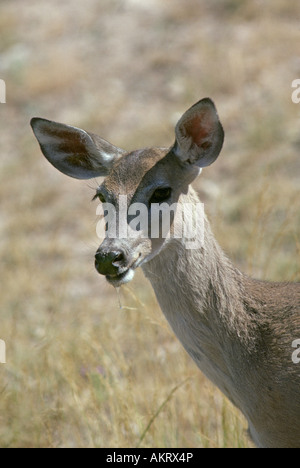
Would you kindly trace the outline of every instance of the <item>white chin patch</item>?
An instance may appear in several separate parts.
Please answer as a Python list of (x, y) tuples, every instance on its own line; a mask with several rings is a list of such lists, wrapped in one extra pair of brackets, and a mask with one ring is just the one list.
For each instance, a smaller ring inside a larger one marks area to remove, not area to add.
[(133, 278), (135, 273), (133, 269), (129, 269), (126, 273), (123, 279), (123, 283), (127, 283), (131, 281)]
[(107, 281), (115, 287), (118, 287), (129, 282), (133, 279), (135, 273), (133, 269), (130, 268), (124, 273), (118, 276), (113, 277), (107, 276), (106, 277)]

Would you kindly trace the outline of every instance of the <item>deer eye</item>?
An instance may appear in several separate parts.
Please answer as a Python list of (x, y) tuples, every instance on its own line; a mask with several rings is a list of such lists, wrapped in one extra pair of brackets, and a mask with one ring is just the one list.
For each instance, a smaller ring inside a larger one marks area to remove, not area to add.
[(96, 192), (96, 195), (94, 196), (92, 200), (95, 201), (93, 200), (99, 199), (101, 203), (105, 203), (106, 201), (105, 197), (104, 196), (101, 192)]
[(98, 195), (99, 201), (100, 199), (101, 203), (105, 203), (106, 201), (106, 200), (103, 194), (101, 193), (99, 193)]
[(150, 204), (153, 203), (161, 203), (168, 200), (171, 194), (172, 189), (169, 187), (165, 187), (167, 188), (159, 188), (154, 191), (150, 199)]

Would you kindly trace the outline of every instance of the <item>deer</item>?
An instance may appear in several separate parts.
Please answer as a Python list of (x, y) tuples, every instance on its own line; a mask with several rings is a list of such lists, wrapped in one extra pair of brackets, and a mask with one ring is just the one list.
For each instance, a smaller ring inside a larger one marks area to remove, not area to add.
[[(197, 248), (187, 248), (187, 238), (163, 235), (153, 236), (145, 229), (136, 229), (133, 236), (105, 236), (95, 255), (95, 267), (99, 274), (104, 275), (111, 285), (118, 287), (132, 280), (136, 269), (140, 267), (151, 284), (161, 309), (175, 335), (199, 368), (244, 415), (248, 424), (248, 434), (257, 448), (300, 448), (300, 366), (292, 360), (293, 344), (300, 336), (300, 282), (270, 282), (252, 278), (235, 267), (215, 239), (207, 217), (203, 209), (201, 226), (196, 233), (202, 240)], [(40, 118), (32, 118), (31, 125), (43, 154), (54, 167), (68, 176), (79, 179), (104, 178), (94, 194), (103, 204), (108, 203), (120, 210), (120, 197), (125, 195), (128, 211), (135, 202), (145, 205), (149, 218), (154, 207), (165, 205), (196, 206), (200, 199), (191, 185), (205, 167), (209, 166), (218, 158), (224, 143), (224, 131), (213, 99), (204, 98), (188, 109), (175, 125), (175, 142), (169, 147), (156, 147), (127, 151), (111, 144), (97, 135), (75, 127)], [(171, 232), (175, 217), (171, 215), (169, 226)], [(122, 221), (129, 224), (130, 215)]]

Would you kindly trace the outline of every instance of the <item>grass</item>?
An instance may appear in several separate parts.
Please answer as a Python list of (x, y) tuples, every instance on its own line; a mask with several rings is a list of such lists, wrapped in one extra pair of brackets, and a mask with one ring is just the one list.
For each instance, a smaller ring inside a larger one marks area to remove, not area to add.
[(263, 279), (299, 281), (299, 108), (291, 100), (291, 83), (300, 73), (298, 55), (298, 4), (275, 0), (267, 7), (268, 2), (236, 1), (207, 2), (201, 1), (132, 2), (88, 0), (84, 6), (67, 0), (50, 8), (47, 2), (32, 0), (20, 12), (18, 0), (2, 2), (0, 9), (0, 77), (7, 83), (7, 104), (0, 106), (1, 130), (0, 191), (1, 202), (0, 235), (0, 338), (6, 341), (8, 363), (0, 365), (0, 447), (250, 447), (244, 418), (197, 369), (171, 332), (163, 317), (148, 283), (139, 271), (131, 284), (117, 293), (93, 269), (93, 256), (97, 246), (95, 205), (89, 203), (97, 183), (71, 180), (53, 170), (42, 157), (29, 127), (30, 118), (37, 115), (83, 127), (118, 145), (128, 148), (172, 144), (174, 123), (181, 113), (201, 97), (210, 96), (215, 100), (226, 131), (225, 145), (219, 161), (204, 172), (195, 185), (210, 217), (215, 234), (225, 251), (242, 270)]

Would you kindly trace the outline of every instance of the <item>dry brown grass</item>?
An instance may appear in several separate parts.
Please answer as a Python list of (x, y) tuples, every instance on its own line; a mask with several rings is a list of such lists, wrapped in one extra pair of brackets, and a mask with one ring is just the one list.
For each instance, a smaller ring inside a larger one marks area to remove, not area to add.
[(7, 104), (0, 106), (1, 131), (0, 188), (1, 206), (0, 221), (1, 283), (0, 306), (0, 338), (7, 342), (7, 364), (0, 366), (0, 447), (213, 447), (249, 447), (243, 418), (199, 372), (168, 328), (148, 284), (140, 272), (131, 285), (118, 294), (93, 270), (93, 255), (97, 245), (95, 205), (89, 204), (96, 182), (80, 183), (55, 172), (42, 158), (29, 126), (29, 119), (36, 115), (84, 127), (127, 149), (143, 146), (172, 144), (173, 126), (179, 114), (203, 96), (210, 96), (216, 101), (227, 135), (225, 146), (219, 161), (205, 172), (196, 184), (211, 219), (217, 238), (224, 249), (243, 270), (261, 278), (276, 280), (299, 280), (299, 178), (300, 108), (291, 102), (291, 82), (300, 75), (299, 46), (299, 3), (282, 0), (266, 1), (139, 1), (127, 0), (72, 2), (27, 0), (25, 9), (19, 0), (2, 1), (0, 8), (0, 77), (7, 83)]

